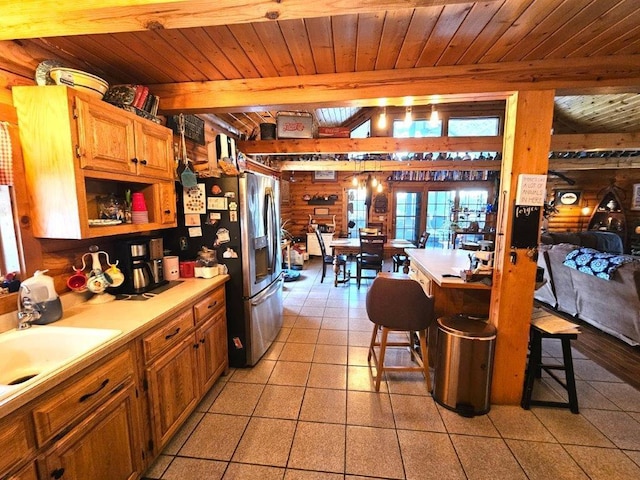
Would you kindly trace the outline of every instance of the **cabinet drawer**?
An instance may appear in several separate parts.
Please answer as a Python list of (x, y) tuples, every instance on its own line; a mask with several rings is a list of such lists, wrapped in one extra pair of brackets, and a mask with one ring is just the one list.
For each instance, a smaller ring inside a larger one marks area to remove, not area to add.
[(80, 374), (81, 378), (62, 385), (61, 388), (57, 388), (43, 401), (36, 404), (33, 410), (33, 415), (38, 445), (42, 446), (55, 435), (71, 427), (73, 423), (82, 419), (82, 417), (102, 404), (107, 397), (121, 388), (121, 384), (134, 373), (134, 366), (130, 351), (126, 350), (100, 366), (93, 367)]
[(21, 415), (0, 424), (0, 461), (0, 477), (4, 478), (3, 476), (9, 468), (13, 467), (28, 457), (35, 449), (30, 426), (26, 415)]
[(196, 323), (200, 322), (207, 318), (212, 314), (225, 305), (225, 291), (224, 287), (219, 287), (194, 305), (194, 312)]
[(144, 355), (147, 362), (166, 349), (174, 345), (186, 335), (190, 332), (193, 326), (193, 312), (189, 309), (180, 313), (172, 320), (144, 337), (143, 342)]

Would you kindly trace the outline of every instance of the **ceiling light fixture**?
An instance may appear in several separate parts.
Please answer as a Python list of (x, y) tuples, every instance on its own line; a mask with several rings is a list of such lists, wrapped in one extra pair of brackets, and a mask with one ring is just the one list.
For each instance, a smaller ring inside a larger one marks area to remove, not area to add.
[(382, 113), (380, 114), (378, 122), (378, 128), (382, 130), (382, 129), (386, 129), (387, 124), (386, 115), (386, 107), (383, 107)]
[(407, 105), (405, 115), (404, 122), (407, 127), (412, 124), (412, 107)]
[(431, 113), (429, 123), (431, 127), (437, 126), (438, 122), (440, 121), (438, 112), (435, 106), (435, 104), (432, 104), (431, 109)]

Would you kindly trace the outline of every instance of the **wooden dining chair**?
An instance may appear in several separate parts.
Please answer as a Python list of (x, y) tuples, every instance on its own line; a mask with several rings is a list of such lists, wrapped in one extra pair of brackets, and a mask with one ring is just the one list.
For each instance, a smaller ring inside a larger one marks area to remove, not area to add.
[[(334, 287), (339, 283), (344, 283), (344, 281), (347, 277), (346, 267), (347, 259), (346, 255), (330, 255), (328, 254), (321, 234), (317, 228), (315, 232), (320, 247), (322, 258), (322, 264), (321, 283), (323, 282), (326, 275), (326, 271), (327, 265), (331, 265), (335, 272)], [(338, 277), (341, 270), (344, 279), (340, 281)]]
[[(404, 253), (399, 253), (392, 256), (393, 266), (393, 272), (398, 272), (402, 265), (404, 273), (408, 273), (405, 268), (408, 270), (408, 264), (409, 260), (407, 255)], [(422, 249), (426, 248), (426, 244), (431, 233), (424, 231), (421, 235), (418, 242), (417, 248)]]
[(360, 288), (362, 278), (363, 279), (371, 279), (375, 278), (375, 275), (371, 277), (365, 277), (361, 274), (363, 270), (373, 270), (377, 273), (382, 271), (383, 265), (385, 236), (381, 235), (360, 235), (360, 253), (356, 256), (357, 278), (357, 287)]

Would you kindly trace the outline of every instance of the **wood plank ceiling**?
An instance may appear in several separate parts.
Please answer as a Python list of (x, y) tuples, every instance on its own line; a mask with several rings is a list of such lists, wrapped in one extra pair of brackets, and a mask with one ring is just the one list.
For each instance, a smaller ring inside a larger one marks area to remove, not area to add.
[[(244, 19), (223, 0), (221, 10), (228, 9), (230, 21), (225, 25), (225, 16), (199, 20), (197, 10), (191, 18), (174, 18), (176, 24), (193, 25), (182, 28), (162, 28), (170, 23), (168, 17), (137, 31), (112, 19), (111, 31), (104, 21), (74, 29), (71, 19), (62, 23), (56, 34), (34, 38), (35, 34), (27, 32), (17, 44), (33, 70), (41, 60), (52, 58), (103, 77), (111, 84), (134, 83), (163, 86), (209, 82), (214, 93), (219, 84), (221, 93), (229, 81), (246, 81), (326, 74), (347, 74), (435, 67), (476, 66), (499, 64), (529, 65), (560, 60), (575, 61), (588, 71), (591, 59), (595, 70), (601, 58), (633, 59), (634, 69), (640, 65), (640, 3), (636, 0), (501, 0), (469, 2), (451, 1), (404, 1), (320, 2), (315, 8), (297, 0), (290, 2), (302, 11), (303, 17), (280, 15), (278, 20)], [(612, 94), (580, 95), (559, 95), (556, 100), (556, 132), (640, 132), (640, 102), (637, 85)], [(263, 121), (271, 121), (281, 104), (271, 105), (268, 96), (260, 106), (243, 105), (218, 111), (210, 104), (203, 112), (213, 113), (229, 126), (229, 130), (250, 136)], [(378, 100), (367, 98), (368, 103), (354, 104), (316, 105), (310, 97), (308, 105), (296, 100), (285, 106), (287, 110), (313, 111), (319, 125), (336, 126), (348, 123), (362, 105), (374, 106)], [(288, 2), (247, 1), (244, 9), (261, 8), (267, 2), (274, 8), (279, 4), (286, 14)], [(413, 100), (425, 104), (435, 100), (430, 96)], [(136, 15), (134, 6), (123, 12)], [(32, 21), (39, 14), (31, 11)], [(206, 2), (185, 2), (200, 5)], [(67, 29), (75, 34), (65, 35)]]

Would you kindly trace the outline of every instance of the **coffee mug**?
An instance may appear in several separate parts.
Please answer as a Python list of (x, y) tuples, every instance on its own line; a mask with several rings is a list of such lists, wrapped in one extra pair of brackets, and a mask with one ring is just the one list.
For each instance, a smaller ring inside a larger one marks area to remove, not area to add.
[(87, 282), (88, 280), (86, 274), (82, 270), (76, 269), (74, 266), (75, 273), (67, 279), (67, 285), (72, 291), (79, 292), (83, 292), (87, 290)]
[(116, 287), (120, 286), (124, 281), (124, 275), (118, 267), (117, 268), (118, 261), (114, 264), (110, 264), (110, 267), (105, 272), (111, 280), (111, 286)]
[(108, 279), (103, 273), (99, 273), (94, 275), (88, 278), (87, 285), (88, 290), (94, 293), (103, 293), (107, 287), (109, 287), (111, 284)]

